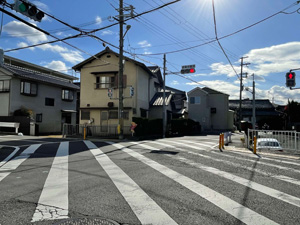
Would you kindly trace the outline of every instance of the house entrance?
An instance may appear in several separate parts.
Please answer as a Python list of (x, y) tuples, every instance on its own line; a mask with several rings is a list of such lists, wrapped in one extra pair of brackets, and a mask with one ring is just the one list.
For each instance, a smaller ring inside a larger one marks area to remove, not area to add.
[(108, 132), (108, 111), (101, 111), (100, 126), (101, 124), (101, 132)]

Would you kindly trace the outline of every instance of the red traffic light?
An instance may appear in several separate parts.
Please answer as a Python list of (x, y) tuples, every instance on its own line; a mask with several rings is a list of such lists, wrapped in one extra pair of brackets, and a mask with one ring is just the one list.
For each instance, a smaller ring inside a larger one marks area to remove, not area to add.
[(295, 80), (296, 75), (295, 72), (289, 72), (287, 73), (286, 74), (286, 86), (292, 88), (290, 87), (295, 87), (296, 83), (296, 78)]
[(193, 68), (192, 68), (188, 71), (191, 73), (195, 73), (195, 69)]
[(293, 79), (294, 76), (293, 73), (289, 73), (288, 77), (289, 79)]

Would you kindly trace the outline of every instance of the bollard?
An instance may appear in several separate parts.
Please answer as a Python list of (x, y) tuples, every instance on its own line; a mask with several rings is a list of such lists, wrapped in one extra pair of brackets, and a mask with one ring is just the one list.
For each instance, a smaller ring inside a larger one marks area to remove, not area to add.
[(84, 127), (84, 140), (86, 140), (86, 127)]
[(254, 139), (253, 142), (254, 140), (253, 149), (253, 153), (256, 154), (256, 151), (257, 139), (255, 135), (253, 139)]
[(219, 149), (221, 150), (222, 143), (220, 142), (222, 142), (221, 139), (222, 134), (220, 134), (219, 137)]
[(222, 149), (224, 149), (224, 133), (222, 133), (222, 140), (221, 138), (222, 144)]

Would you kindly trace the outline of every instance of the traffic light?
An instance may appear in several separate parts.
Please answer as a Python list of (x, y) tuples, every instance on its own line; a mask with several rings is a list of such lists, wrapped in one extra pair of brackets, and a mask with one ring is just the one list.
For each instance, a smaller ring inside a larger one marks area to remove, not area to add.
[(113, 95), (113, 89), (112, 88), (108, 88), (108, 96), (110, 99)]
[(132, 97), (134, 94), (134, 87), (130, 86), (130, 96)]
[(195, 69), (195, 65), (186, 65), (182, 66), (182, 68), (180, 72), (182, 74), (191, 73), (195, 73), (196, 72)]
[(194, 73), (195, 73), (195, 68), (190, 68), (188, 69), (183, 69), (181, 70), (181, 74)]
[(44, 12), (40, 11), (35, 5), (31, 3), (26, 0), (14, 0), (15, 4), (14, 2), (13, 9), (16, 11), (36, 21), (40, 22), (44, 16)]
[(286, 74), (286, 87), (294, 87), (296, 86), (296, 82), (295, 78), (296, 76), (295, 72), (289, 72), (287, 73)]

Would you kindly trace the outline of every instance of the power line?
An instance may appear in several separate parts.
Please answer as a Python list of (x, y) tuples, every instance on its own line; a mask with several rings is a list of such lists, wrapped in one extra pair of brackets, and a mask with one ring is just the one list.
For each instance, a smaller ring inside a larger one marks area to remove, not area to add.
[[(298, 1), (297, 1), (284, 9), (278, 12), (255, 23), (241, 29), (229, 34), (218, 38), (219, 40), (227, 38), (243, 31), (248, 29), (265, 21), (281, 13), (284, 13), (284, 11), (298, 4), (300, 2)], [(216, 42), (217, 40), (214, 39), (214, 40), (209, 41), (201, 44), (178, 50), (171, 51), (167, 52), (159, 53), (154, 53), (148, 55), (157, 55), (170, 54), (184, 51), (199, 47)], [(145, 55), (143, 54), (136, 54), (139, 55)]]
[[(216, 19), (215, 11), (214, 0), (212, 0), (213, 14), (214, 24), (216, 39), (220, 47), (224, 54), (231, 66), (237, 77), (238, 77), (238, 75), (231, 62), (228, 56), (222, 46), (218, 38), (217, 30)], [(242, 74), (241, 75), (242, 77)]]

